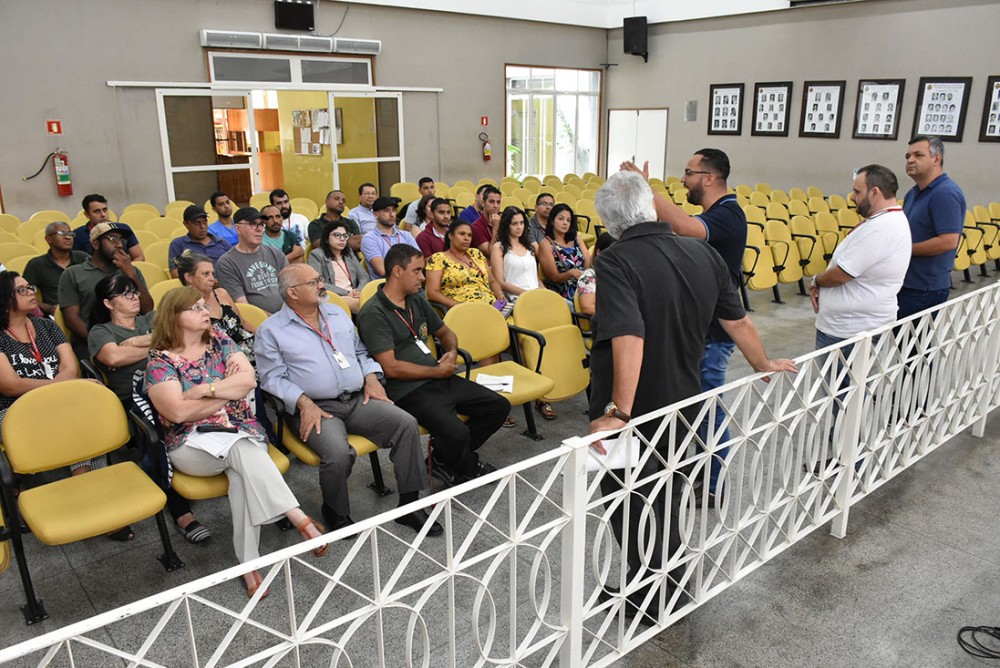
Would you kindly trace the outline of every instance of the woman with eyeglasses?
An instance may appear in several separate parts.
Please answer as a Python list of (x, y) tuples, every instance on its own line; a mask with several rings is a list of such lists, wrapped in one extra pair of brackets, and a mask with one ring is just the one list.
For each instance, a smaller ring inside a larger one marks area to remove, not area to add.
[(253, 333), (255, 329), (253, 324), (242, 318), (231, 295), (219, 285), (215, 277), (214, 266), (209, 256), (187, 250), (173, 260), (181, 284), (198, 290), (208, 308), (213, 325), (232, 338), (249, 360), (253, 363)]
[[(306, 540), (321, 536), (324, 528), (303, 512), (268, 453), (266, 433), (253, 416), (247, 397), (256, 387), (255, 373), (249, 361), (230, 338), (213, 328), (206, 303), (198, 291), (188, 286), (169, 290), (160, 303), (152, 335), (150, 356), (146, 371), (147, 392), (165, 432), (164, 443), (174, 469), (195, 476), (212, 476), (224, 472), (230, 481), (228, 494), (233, 520), (233, 541), (236, 555), (241, 563), (258, 558), (260, 526), (286, 517)], [(244, 575), (248, 596), (253, 597), (263, 582), (257, 570)], [(329, 544), (312, 551), (317, 558), (326, 554)]]
[(345, 221), (333, 221), (325, 224), (322, 229), (319, 246), (310, 252), (308, 262), (320, 275), (328, 290), (344, 298), (353, 313), (357, 314), (360, 304), (360, 290), (370, 279), (367, 272), (363, 270), (354, 252), (347, 245), (351, 233)]

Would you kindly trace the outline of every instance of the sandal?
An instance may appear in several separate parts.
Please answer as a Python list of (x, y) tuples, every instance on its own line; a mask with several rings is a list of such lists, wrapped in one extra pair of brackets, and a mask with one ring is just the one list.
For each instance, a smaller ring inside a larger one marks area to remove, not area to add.
[[(310, 540), (316, 537), (308, 535), (308, 530), (311, 526), (316, 529), (320, 535), (325, 533), (323, 526), (311, 518), (307, 516), (296, 528), (304, 540)], [(327, 543), (313, 550), (312, 553), (317, 558), (325, 555), (329, 549), (331, 544)]]
[(175, 525), (189, 543), (196, 544), (204, 541), (212, 536), (210, 530), (203, 526), (197, 520), (193, 520), (185, 527), (175, 524)]
[(502, 428), (513, 428), (517, 426), (516, 420), (512, 416), (508, 416), (502, 424)]
[[(244, 582), (245, 583), (248, 597), (252, 599), (263, 584), (263, 579), (260, 573), (256, 570), (243, 576)], [(266, 598), (269, 594), (269, 590), (265, 590), (260, 597), (261, 599)], [(246, 580), (249, 577), (251, 581)]]
[(557, 418), (558, 414), (552, 407), (550, 403), (538, 401), (534, 404), (545, 420), (552, 420)]
[(134, 534), (130, 526), (127, 525), (117, 530), (105, 535), (112, 540), (119, 542), (127, 542), (134, 539)]

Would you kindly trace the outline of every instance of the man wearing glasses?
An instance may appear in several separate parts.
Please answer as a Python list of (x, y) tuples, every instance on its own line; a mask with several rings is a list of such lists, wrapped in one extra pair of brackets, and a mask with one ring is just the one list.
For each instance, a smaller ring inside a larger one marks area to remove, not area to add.
[(278, 289), (278, 272), (288, 264), (285, 256), (279, 248), (263, 244), (264, 228), (263, 214), (253, 207), (243, 207), (233, 216), (239, 242), (218, 260), (216, 273), (220, 284), (226, 289), (237, 303), (249, 303), (260, 308), (270, 315), (282, 307), (282, 299)]
[[(747, 238), (747, 221), (735, 195), (728, 193), (727, 179), (730, 173), (729, 157), (719, 149), (705, 148), (697, 151), (687, 163), (682, 181), (690, 204), (703, 206), (703, 212), (694, 216), (690, 215), (668, 198), (654, 190), (654, 203), (658, 221), (667, 222), (675, 234), (704, 240), (719, 253), (725, 263), (735, 288), (739, 291), (742, 279), (742, 260)], [(727, 366), (736, 345), (717, 320), (710, 325), (700, 366), (702, 391), (707, 391), (724, 385)], [(712, 461), (709, 485), (709, 502), (714, 503), (722, 460), (728, 455), (728, 448), (719, 449)], [(717, 410), (715, 417), (714, 441), (725, 442), (729, 440), (728, 428), (719, 435), (719, 428), (725, 418), (723, 410)], [(648, 161), (642, 170), (629, 161), (620, 165), (623, 170), (638, 172), (648, 179)], [(707, 418), (698, 431), (703, 441), (707, 434)]]
[(72, 332), (71, 341), (74, 351), (80, 359), (89, 359), (87, 340), (92, 313), (96, 300), (95, 288), (102, 278), (120, 273), (135, 281), (139, 289), (140, 314), (153, 310), (153, 301), (148, 292), (143, 274), (132, 263), (132, 259), (125, 249), (125, 242), (128, 228), (114, 223), (103, 222), (95, 225), (90, 231), (93, 255), (81, 264), (73, 265), (64, 270), (60, 278), (58, 289), (58, 302), (67, 326)]
[(61, 276), (68, 267), (84, 263), (89, 257), (87, 253), (73, 249), (74, 235), (69, 225), (63, 222), (53, 222), (45, 227), (45, 238), (50, 250), (45, 254), (34, 258), (26, 264), (23, 274), (25, 280), (41, 289), (39, 307), (45, 315), (53, 315), (58, 304), (58, 287)]

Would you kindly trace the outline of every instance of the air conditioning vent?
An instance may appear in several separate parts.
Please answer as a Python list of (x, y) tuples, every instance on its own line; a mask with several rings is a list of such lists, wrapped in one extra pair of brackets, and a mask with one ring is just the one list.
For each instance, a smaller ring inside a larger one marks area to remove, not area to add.
[(376, 55), (380, 54), (382, 44), (380, 40), (371, 40), (339, 38), (334, 38), (333, 52), (338, 53), (345, 53), (369, 55)]
[(200, 42), (202, 47), (219, 47), (253, 49), (261, 49), (263, 45), (262, 33), (228, 31), (220, 30), (210, 30), (206, 29), (200, 31)]
[(333, 39), (328, 37), (300, 36), (284, 34), (277, 34), (265, 33), (263, 36), (265, 49), (278, 50), (329, 53), (333, 50)]

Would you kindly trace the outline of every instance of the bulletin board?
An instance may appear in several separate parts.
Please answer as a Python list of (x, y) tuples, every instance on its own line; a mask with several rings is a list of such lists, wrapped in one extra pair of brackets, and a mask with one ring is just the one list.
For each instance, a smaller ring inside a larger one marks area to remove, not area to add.
[(321, 156), (323, 144), (330, 144), (331, 139), (330, 122), (330, 114), (328, 109), (300, 109), (292, 111), (292, 122), (294, 134), (294, 154), (305, 155)]

